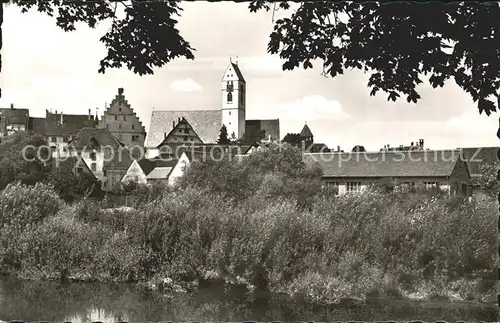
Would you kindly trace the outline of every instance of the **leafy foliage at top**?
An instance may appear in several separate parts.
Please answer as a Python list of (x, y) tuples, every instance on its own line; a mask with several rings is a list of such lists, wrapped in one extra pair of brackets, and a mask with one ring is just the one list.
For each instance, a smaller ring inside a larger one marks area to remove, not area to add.
[[(288, 17), (277, 20), (270, 36), (268, 51), (285, 59), (283, 70), (292, 70), (300, 66), (311, 69), (315, 60), (323, 61), (324, 75), (334, 77), (349, 69), (359, 69), (371, 75), (368, 84), (371, 96), (380, 91), (388, 94), (388, 100), (396, 101), (399, 97), (405, 97), (407, 101), (416, 103), (421, 97), (416, 87), (423, 82), (422, 75), (427, 75), (433, 88), (442, 87), (447, 80), (453, 80), (477, 102), (480, 113), (484, 112), (489, 115), (500, 105), (500, 44), (498, 34), (500, 30), (500, 8), (497, 3), (463, 2), (448, 3), (430, 2), (426, 3), (394, 2), (388, 3), (315, 1), (311, 2), (301, 2), (297, 10)], [(32, 8), (52, 16), (56, 15), (57, 25), (67, 31), (74, 31), (76, 22), (82, 22), (93, 28), (98, 22), (111, 19), (112, 27), (101, 39), (108, 51), (106, 57), (101, 60), (99, 72), (104, 73), (106, 69), (125, 66), (139, 75), (152, 74), (154, 67), (160, 67), (176, 58), (194, 59), (194, 48), (179, 34), (174, 17), (182, 10), (176, 1), (148, 1), (96, 0), (83, 3), (75, 1), (14, 0), (25, 12)], [(254, 12), (271, 9), (265, 0), (257, 0), (249, 2), (249, 11)], [(125, 17), (118, 17), (116, 10), (118, 4), (125, 6)], [(289, 3), (281, 1), (274, 5), (281, 9), (290, 9)]]
[[(112, 23), (111, 27), (100, 40), (104, 43), (108, 51), (106, 56), (101, 60), (99, 72), (103, 73), (109, 68), (119, 68), (124, 66), (138, 75), (153, 74), (153, 67), (161, 67), (175, 58), (182, 57), (194, 60), (193, 49), (190, 44), (183, 39), (176, 28), (177, 20), (173, 19), (182, 10), (176, 1), (118, 1), (96, 0), (84, 2), (56, 0), (52, 1), (38, 0), (13, 0), (14, 4), (20, 6), (23, 13), (33, 8), (52, 17), (56, 17), (57, 25), (66, 31), (76, 30), (75, 23), (82, 22), (93, 28), (100, 22), (111, 19)], [(124, 17), (119, 17), (116, 12), (118, 4), (124, 5)]]
[(498, 165), (484, 164), (480, 166), (480, 170), (481, 176), (472, 178), (472, 184), (475, 189), (478, 189), (488, 196), (493, 197), (497, 196), (500, 189), (500, 184), (497, 178), (498, 170)]
[[(277, 20), (268, 45), (268, 51), (286, 60), (283, 70), (291, 70), (302, 65), (305, 69), (314, 67), (312, 62), (317, 59), (323, 60), (324, 74), (334, 77), (349, 69), (358, 69), (371, 74), (368, 84), (372, 96), (380, 90), (388, 94), (388, 99), (393, 101), (402, 96), (406, 96), (406, 101), (415, 103), (421, 98), (415, 88), (422, 82), (421, 75), (426, 73), (433, 88), (442, 87), (447, 80), (452, 79), (478, 103), (479, 111), (489, 115), (500, 103), (500, 53), (500, 7), (477, 2), (473, 3), (456, 2), (451, 4), (432, 2), (415, 4), (410, 2), (381, 3), (373, 2), (344, 2), (317, 1), (301, 3), (299, 7), (290, 17)], [(271, 8), (264, 1), (258, 0), (249, 4), (252, 11)], [(290, 6), (285, 2), (280, 2), (278, 7), (286, 9)]]

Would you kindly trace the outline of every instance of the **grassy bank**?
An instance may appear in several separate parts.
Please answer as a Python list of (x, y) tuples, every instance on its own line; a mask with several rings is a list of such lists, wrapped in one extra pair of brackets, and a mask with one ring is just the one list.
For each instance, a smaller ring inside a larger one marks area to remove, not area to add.
[(295, 154), (274, 156), (264, 152), (239, 165), (229, 161), (193, 165), (177, 190), (164, 192), (132, 211), (104, 212), (98, 203), (85, 201), (68, 206), (47, 186), (40, 184), (34, 186), (10, 185), (0, 194), (3, 212), (1, 219), (0, 242), (5, 254), (1, 264), (4, 272), (31, 279), (57, 279), (69, 277), (92, 280), (141, 282), (174, 291), (212, 281), (243, 285), (247, 288), (280, 292), (320, 303), (335, 303), (347, 298), (385, 297), (430, 299), (441, 297), (474, 300), (484, 300), (491, 296), (496, 286), (494, 271), (496, 238), (495, 217), (496, 203), (494, 199), (470, 202), (441, 195), (381, 193), (377, 188), (358, 196), (335, 197), (322, 194), (317, 169), (303, 165)]

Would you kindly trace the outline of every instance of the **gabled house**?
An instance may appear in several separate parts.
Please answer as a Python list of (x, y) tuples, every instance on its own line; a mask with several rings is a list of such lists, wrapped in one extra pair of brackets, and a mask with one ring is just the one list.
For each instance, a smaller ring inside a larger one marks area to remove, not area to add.
[(428, 189), (439, 189), (454, 194), (470, 196), (470, 174), (460, 150), (443, 150), (432, 151), (414, 151), (359, 153), (307, 153), (303, 156), (305, 163), (318, 163), (324, 171), (322, 179), (330, 186), (335, 187), (338, 194), (364, 191), (370, 184), (382, 183), (388, 180), (397, 182), (402, 190), (410, 189), (421, 182)]
[(106, 108), (98, 126), (100, 128), (107, 129), (119, 140), (137, 157), (143, 153), (146, 134), (145, 128), (137, 115), (125, 97), (123, 88), (119, 88), (118, 93), (112, 101)]
[(204, 144), (200, 138), (186, 119), (183, 117), (178, 120), (178, 123), (173, 122), (173, 126), (171, 131), (167, 135), (165, 132), (165, 138), (162, 142), (162, 144), (177, 143), (189, 144), (193, 144), (197, 145), (200, 144)]
[(134, 160), (129, 167), (123, 176), (120, 182), (125, 183), (132, 182), (143, 185), (150, 185), (154, 183), (162, 183), (167, 184), (170, 172), (176, 164), (178, 160), (176, 159), (167, 160), (153, 159), (143, 159), (139, 160)]
[(73, 157), (62, 158), (57, 160), (53, 163), (54, 171), (57, 172), (61, 172), (65, 173), (69, 172), (78, 175), (85, 173), (91, 175), (95, 177), (85, 161), (81, 158), (73, 156)]
[(132, 159), (129, 152), (120, 141), (115, 138), (107, 129), (89, 128), (84, 128), (69, 142), (67, 147), (56, 150), (56, 158), (79, 157), (85, 161), (96, 178), (100, 180), (103, 184), (103, 190), (111, 190), (121, 179), (123, 175), (132, 163)]
[(43, 121), (33, 120), (32, 124), (34, 127), (32, 131), (44, 134), (50, 147), (55, 148), (63, 148), (67, 147), (69, 142), (78, 134), (81, 129), (86, 128), (94, 128), (97, 124), (97, 116), (91, 115), (91, 111), (89, 108), (88, 115), (83, 115), (63, 114), (63, 112), (57, 113), (57, 110), (54, 114), (46, 109), (46, 117)]
[(185, 174), (187, 169), (192, 161), (195, 160), (196, 156), (192, 153), (187, 151), (183, 151), (185, 152), (182, 152), (175, 164), (170, 171), (168, 177), (168, 185), (173, 186), (176, 184), (179, 179), (180, 178)]
[(11, 104), (10, 108), (4, 108), (0, 109), (0, 137), (8, 136), (18, 131), (24, 131), (28, 130), (29, 124), (29, 109), (20, 109), (14, 108), (14, 104)]

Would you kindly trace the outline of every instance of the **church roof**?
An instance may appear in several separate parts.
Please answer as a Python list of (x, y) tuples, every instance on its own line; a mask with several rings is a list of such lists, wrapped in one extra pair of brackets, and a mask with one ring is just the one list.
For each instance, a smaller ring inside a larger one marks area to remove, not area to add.
[(306, 123), (302, 129), (300, 134), (302, 138), (303, 137), (312, 137), (313, 135), (310, 129)]
[(178, 121), (184, 117), (189, 124), (203, 142), (204, 143), (216, 143), (222, 126), (222, 114), (221, 110), (197, 110), (175, 111), (161, 111), (157, 110), (152, 112), (149, 131), (146, 142), (146, 147), (158, 147), (158, 145), (162, 143), (166, 134), (170, 133), (174, 126)]

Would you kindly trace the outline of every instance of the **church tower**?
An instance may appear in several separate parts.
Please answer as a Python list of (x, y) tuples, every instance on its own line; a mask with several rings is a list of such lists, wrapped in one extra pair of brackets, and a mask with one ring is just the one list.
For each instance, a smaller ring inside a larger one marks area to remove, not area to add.
[(245, 130), (245, 120), (246, 98), (246, 83), (237, 63), (230, 62), (222, 78), (221, 84), (222, 102), (222, 124), (226, 126), (229, 139), (233, 138), (233, 133), (235, 138), (240, 140)]

